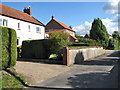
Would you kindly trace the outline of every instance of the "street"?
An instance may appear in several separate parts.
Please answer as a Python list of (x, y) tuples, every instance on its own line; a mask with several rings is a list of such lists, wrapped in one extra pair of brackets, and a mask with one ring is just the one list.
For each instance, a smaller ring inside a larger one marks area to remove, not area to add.
[(116, 52), (106, 51), (106, 55), (101, 56), (96, 58), (89, 61), (84, 62), (84, 63), (79, 65), (77, 64), (73, 65), (71, 70), (68, 71), (58, 75), (43, 82), (39, 83), (33, 86), (41, 87), (56, 88), (117, 88), (118, 86), (118, 67), (117, 60), (119, 60), (118, 56), (118, 52)]

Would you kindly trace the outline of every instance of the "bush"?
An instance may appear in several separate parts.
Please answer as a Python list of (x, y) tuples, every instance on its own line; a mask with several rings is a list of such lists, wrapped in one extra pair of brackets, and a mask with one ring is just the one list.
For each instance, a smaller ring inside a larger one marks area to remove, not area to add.
[(1, 30), (3, 31), (1, 31), (2, 33), (2, 69), (6, 69), (8, 67), (14, 66), (16, 64), (17, 56), (17, 38), (15, 30), (10, 28), (5, 27), (1, 27), (2, 29), (0, 29)]
[(118, 39), (115, 39), (113, 38), (109, 40), (109, 43), (107, 49), (115, 49), (115, 50), (119, 49), (119, 43)]
[(63, 54), (63, 47), (67, 47), (70, 43), (71, 44), (69, 41), (70, 36), (69, 35), (69, 34), (62, 31), (60, 32), (58, 32), (50, 33), (50, 38), (49, 39), (52, 43), (51, 42), (50, 50), (52, 54), (56, 54), (57, 55), (57, 59), (61, 59)]
[(68, 46), (69, 42), (69, 35), (67, 33), (61, 32), (56, 32), (54, 33), (50, 33), (50, 37), (49, 39), (39, 40), (26, 40), (22, 42), (22, 58), (35, 58), (48, 59), (51, 54), (55, 54), (57, 55), (57, 59), (61, 59), (63, 52), (63, 47), (64, 47)]
[(22, 58), (34, 58), (47, 59), (49, 58), (50, 52), (49, 47), (51, 43), (50, 44), (49, 40), (43, 39), (45, 40), (26, 40), (22, 42), (22, 53), (21, 54)]

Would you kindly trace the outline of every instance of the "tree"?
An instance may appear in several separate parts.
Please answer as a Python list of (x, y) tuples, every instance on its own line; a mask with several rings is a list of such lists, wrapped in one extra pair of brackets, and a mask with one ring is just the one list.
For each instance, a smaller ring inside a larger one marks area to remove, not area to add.
[(118, 31), (114, 31), (112, 35), (114, 39), (118, 39), (119, 38), (119, 34)]
[(72, 29), (72, 26), (71, 25), (68, 27)]
[(75, 37), (79, 39), (79, 38), (83, 38), (83, 36), (79, 36), (78, 34), (75, 34)]
[(95, 18), (92, 24), (92, 27), (90, 31), (90, 38), (95, 40), (101, 42), (102, 46), (106, 48), (108, 46), (109, 38), (109, 34), (108, 34), (105, 26), (99, 18), (96, 19)]

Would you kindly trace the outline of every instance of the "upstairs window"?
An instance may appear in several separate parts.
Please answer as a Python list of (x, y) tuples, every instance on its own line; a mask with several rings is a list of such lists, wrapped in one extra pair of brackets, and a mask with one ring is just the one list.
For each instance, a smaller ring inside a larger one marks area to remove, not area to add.
[(7, 27), (8, 25), (8, 21), (5, 19), (3, 19), (3, 26)]
[(41, 29), (38, 27), (36, 27), (36, 31), (37, 33), (41, 33)]
[(20, 21), (18, 24), (18, 29), (20, 29)]
[(30, 25), (28, 25), (28, 30), (30, 33)]

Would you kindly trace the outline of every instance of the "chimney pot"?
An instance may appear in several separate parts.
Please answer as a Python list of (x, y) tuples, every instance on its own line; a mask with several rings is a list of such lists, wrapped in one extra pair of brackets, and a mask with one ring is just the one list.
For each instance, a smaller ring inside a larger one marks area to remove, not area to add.
[(24, 13), (28, 13), (26, 14), (31, 15), (31, 7), (30, 6), (26, 8), (25, 6)]
[(54, 16), (52, 16), (52, 19), (54, 19)]

